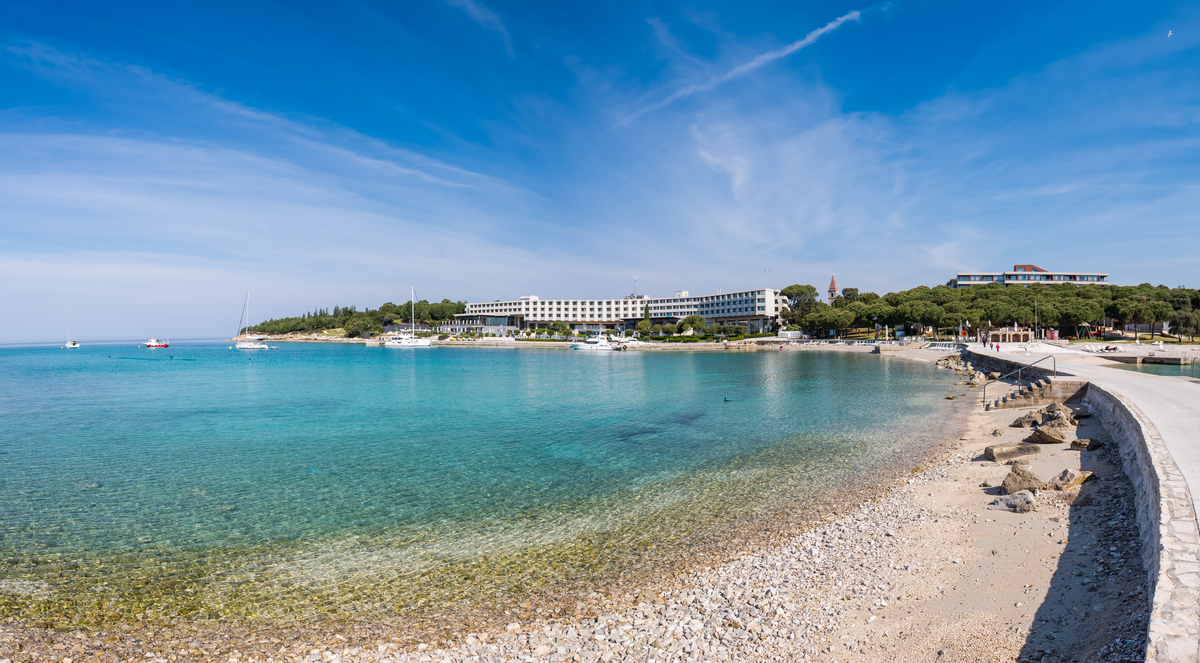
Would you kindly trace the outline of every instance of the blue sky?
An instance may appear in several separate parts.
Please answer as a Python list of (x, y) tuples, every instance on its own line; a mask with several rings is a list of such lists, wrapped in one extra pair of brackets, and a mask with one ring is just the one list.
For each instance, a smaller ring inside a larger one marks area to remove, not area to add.
[(418, 0), (405, 3), (180, 3), (8, 2), (0, 5), (0, 303), (0, 343), (61, 337), (68, 303), (80, 339), (220, 336), (232, 332), (246, 291), (253, 291), (255, 318), (289, 315), (317, 307), (406, 301), (412, 284), (421, 298), (614, 297), (633, 291), (661, 294), (829, 282), (881, 292), (946, 282), (958, 269), (997, 270), (1028, 262), (1052, 269), (1109, 271), (1114, 282), (1200, 286), (1200, 8), (1180, 3), (1062, 2), (590, 3)]

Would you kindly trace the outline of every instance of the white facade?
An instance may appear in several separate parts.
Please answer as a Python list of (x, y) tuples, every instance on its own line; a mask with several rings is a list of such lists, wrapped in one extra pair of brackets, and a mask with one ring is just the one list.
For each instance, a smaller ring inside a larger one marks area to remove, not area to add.
[(462, 323), (474, 322), (482, 326), (506, 326), (518, 328), (538, 328), (559, 322), (576, 329), (619, 329), (632, 328), (647, 315), (656, 324), (675, 322), (694, 314), (704, 317), (706, 321), (722, 324), (739, 324), (761, 329), (777, 322), (782, 309), (786, 307), (786, 298), (773, 289), (758, 289), (692, 297), (688, 291), (676, 291), (673, 297), (628, 296), (612, 299), (542, 299), (536, 296), (527, 296), (514, 300), (467, 304), (465, 313), (457, 316)]
[(1068, 283), (1075, 285), (1108, 285), (1108, 273), (1072, 272), (1052, 272), (1030, 264), (1015, 265), (1012, 271), (1002, 272), (961, 272), (957, 274), (954, 287), (962, 288), (993, 283), (1004, 285), (1030, 285), (1035, 283), (1050, 284)]

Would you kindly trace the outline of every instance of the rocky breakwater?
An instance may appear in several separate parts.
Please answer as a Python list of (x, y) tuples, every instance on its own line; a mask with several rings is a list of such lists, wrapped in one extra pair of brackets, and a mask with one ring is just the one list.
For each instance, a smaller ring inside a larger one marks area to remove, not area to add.
[(954, 371), (965, 379), (954, 384), (961, 386), (977, 387), (983, 385), (989, 379), (994, 379), (1000, 377), (999, 372), (988, 375), (976, 369), (971, 363), (964, 360), (958, 354), (951, 354), (938, 359), (935, 363), (937, 367)]
[(1090, 417), (1091, 413), (1087, 406), (1074, 410), (1062, 404), (1054, 403), (1044, 408), (1018, 417), (1010, 426), (1014, 428), (1034, 428), (1032, 433), (1018, 445), (992, 445), (985, 449), (985, 458), (995, 462), (1005, 462), (1012, 467), (998, 489), (1000, 496), (989, 508), (1010, 510), (1023, 513), (1036, 509), (1038, 496), (1041, 491), (1053, 491), (1061, 501), (1073, 506), (1081, 506), (1091, 503), (1087, 497), (1080, 497), (1080, 487), (1093, 475), (1090, 471), (1067, 468), (1048, 481), (1042, 480), (1029, 469), (1027, 456), (1041, 454), (1041, 445), (1071, 443), (1068, 448), (1080, 451), (1093, 451), (1103, 446), (1102, 442), (1077, 438), (1076, 431), (1080, 419)]

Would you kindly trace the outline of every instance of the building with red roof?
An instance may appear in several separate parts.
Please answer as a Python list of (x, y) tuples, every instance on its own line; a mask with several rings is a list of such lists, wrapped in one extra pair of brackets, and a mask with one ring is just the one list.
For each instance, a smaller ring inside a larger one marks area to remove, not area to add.
[(1030, 285), (1036, 283), (1048, 284), (1099, 285), (1109, 285), (1107, 273), (1075, 272), (1053, 272), (1031, 264), (1019, 264), (1014, 266), (1012, 271), (1002, 272), (959, 272), (951, 287), (960, 288), (996, 283), (1007, 286), (1012, 285)]

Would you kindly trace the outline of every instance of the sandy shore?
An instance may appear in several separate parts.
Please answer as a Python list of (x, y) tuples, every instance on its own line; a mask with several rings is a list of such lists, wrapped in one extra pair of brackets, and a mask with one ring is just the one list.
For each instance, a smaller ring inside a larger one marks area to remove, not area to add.
[[(523, 609), (471, 632), (419, 644), (399, 638), (388, 624), (320, 625), (285, 631), (214, 625), (124, 625), (119, 628), (60, 633), (11, 623), (0, 626), (0, 662), (23, 660), (152, 660), (529, 661), (1017, 661), (1119, 660), (1144, 646), (1147, 602), (1132, 507), (1132, 490), (1111, 445), (1087, 453), (1045, 444), (1028, 467), (1043, 480), (1067, 469), (1087, 469), (1099, 478), (1084, 484), (1074, 506), (1052, 491), (1041, 492), (1036, 511), (1023, 514), (989, 509), (1000, 482), (1010, 468), (983, 458), (984, 446), (1017, 442), (1030, 431), (1007, 426), (1027, 410), (982, 411), (971, 397), (947, 404), (948, 420), (938, 421), (952, 439), (910, 474), (877, 491), (878, 497), (846, 508), (805, 533), (710, 567), (699, 566), (666, 586), (598, 587), (587, 610), (562, 618)], [(1078, 437), (1104, 440), (1108, 436), (1091, 418), (1081, 420)], [(930, 362), (945, 353), (910, 350), (907, 357)]]

